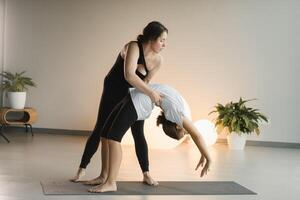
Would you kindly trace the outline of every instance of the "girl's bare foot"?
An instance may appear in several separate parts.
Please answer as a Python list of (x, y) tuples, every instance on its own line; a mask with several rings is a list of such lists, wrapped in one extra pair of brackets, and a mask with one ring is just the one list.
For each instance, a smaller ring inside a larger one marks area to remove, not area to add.
[(109, 183), (107, 182), (105, 183), (104, 184), (95, 186), (87, 190), (90, 192), (95, 193), (109, 192), (113, 191), (117, 191), (117, 187), (116, 182)]
[(70, 179), (71, 182), (80, 182), (83, 176), (84, 178), (85, 174), (85, 169), (83, 168), (79, 168), (76, 174), (73, 178)]
[(82, 182), (84, 185), (102, 185), (104, 182), (105, 184), (106, 178), (99, 176), (91, 180)]
[(144, 183), (149, 185), (152, 186), (157, 186), (160, 184), (151, 177), (149, 172), (144, 172), (143, 175), (143, 181)]

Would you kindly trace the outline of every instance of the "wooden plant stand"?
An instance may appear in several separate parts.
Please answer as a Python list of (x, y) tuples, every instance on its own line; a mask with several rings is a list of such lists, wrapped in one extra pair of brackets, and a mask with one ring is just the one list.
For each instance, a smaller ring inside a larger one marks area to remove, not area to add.
[[(30, 125), (37, 121), (37, 113), (35, 109), (30, 107), (26, 107), (23, 109), (16, 109), (5, 107), (1, 108), (0, 109), (0, 134), (8, 143), (10, 142), (8, 138), (4, 135), (2, 129), (4, 126), (15, 125), (24, 125), (26, 129), (26, 132), (28, 132), (28, 127), (30, 127), (31, 133), (33, 137), (32, 125)], [(13, 113), (17, 113), (22, 114), (22, 117), (21, 118), (11, 117), (8, 116), (12, 114)]]

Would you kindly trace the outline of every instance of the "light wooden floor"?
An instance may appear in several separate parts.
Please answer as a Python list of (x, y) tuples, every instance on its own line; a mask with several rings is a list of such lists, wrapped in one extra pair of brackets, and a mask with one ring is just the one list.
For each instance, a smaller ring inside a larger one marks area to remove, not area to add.
[[(258, 195), (224, 196), (122, 196), (122, 199), (138, 199), (142, 200), (161, 199), (181, 199), (234, 200), (232, 199), (243, 200), (253, 199), (266, 200), (283, 199), (296, 200), (300, 199), (300, 149), (270, 148), (249, 146), (243, 151), (230, 151), (225, 144), (217, 144), (210, 148), (214, 163), (208, 176), (204, 178), (199, 178), (199, 173), (194, 171), (199, 158), (199, 154), (193, 144), (185, 144), (170, 150), (159, 150), (149, 149), (152, 176), (159, 181), (173, 180), (174, 181), (186, 180), (199, 181), (213, 180), (222, 181), (235, 181), (259, 194)], [(89, 195), (83, 196), (45, 196), (42, 191), (40, 184), (40, 180), (70, 178), (75, 173), (85, 144), (86, 137), (65, 135), (36, 134), (33, 138), (25, 133), (21, 132), (17, 133), (8, 133), (6, 134), (12, 142), (8, 144), (0, 137), (0, 200), (13, 200), (18, 199), (22, 200), (47, 199), (55, 200), (62, 199), (119, 199), (121, 196), (93, 196)], [(130, 146), (123, 146), (123, 160), (119, 176), (119, 180), (141, 180), (141, 174), (135, 154), (134, 148)], [(100, 152), (97, 152), (87, 170), (87, 178), (92, 178), (98, 175), (100, 166)]]

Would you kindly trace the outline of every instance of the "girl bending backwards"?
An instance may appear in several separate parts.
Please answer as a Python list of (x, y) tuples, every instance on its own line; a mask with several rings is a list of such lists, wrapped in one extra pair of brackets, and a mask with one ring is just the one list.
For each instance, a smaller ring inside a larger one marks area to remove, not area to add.
[[(108, 175), (104, 183), (93, 187), (89, 189), (89, 192), (100, 192), (117, 191), (117, 186), (116, 181), (119, 170), (121, 164), (122, 156), (121, 141), (128, 128), (138, 120), (144, 120), (149, 117), (154, 107), (154, 104), (148, 96), (136, 89), (130, 89), (130, 93), (116, 106), (110, 115), (109, 118), (104, 126), (102, 138), (103, 137), (108, 140), (108, 150), (109, 154), (107, 158), (108, 160)], [(186, 134), (190, 134), (192, 139), (200, 152), (201, 156), (196, 168), (196, 170), (201, 166), (203, 166), (201, 173), (201, 177), (207, 173), (211, 164), (211, 160), (203, 138), (188, 116), (187, 108), (185, 106), (183, 97), (174, 89), (166, 85), (158, 84), (152, 84), (148, 85), (154, 90), (162, 94), (163, 96), (160, 107), (163, 110), (162, 115), (157, 118), (157, 125), (162, 124), (163, 130), (168, 136), (178, 140), (182, 138)]]

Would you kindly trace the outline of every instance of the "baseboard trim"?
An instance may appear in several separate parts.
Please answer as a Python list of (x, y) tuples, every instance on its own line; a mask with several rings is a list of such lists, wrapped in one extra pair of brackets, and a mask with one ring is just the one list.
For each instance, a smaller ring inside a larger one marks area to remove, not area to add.
[[(265, 141), (259, 141), (247, 140), (246, 142), (246, 146), (257, 146), (264, 147), (281, 148), (293, 148), (300, 149), (300, 143), (295, 143), (281, 142)], [(225, 139), (219, 139), (218, 138), (217, 143), (226, 143), (227, 145), (227, 140)]]
[[(77, 130), (59, 129), (39, 128), (33, 128), (34, 133), (50, 134), (67, 135), (90, 136), (88, 135), (90, 135), (92, 131), (82, 130)], [(257, 146), (264, 147), (283, 148), (291, 148), (300, 149), (300, 143), (277, 142), (269, 141), (259, 141), (247, 140), (246, 145), (247, 146)], [(20, 126), (9, 126), (9, 128), (5, 127), (4, 126), (4, 131), (7, 132), (24, 131), (24, 128)], [(217, 143), (224, 143), (228, 144), (226, 139), (219, 139), (218, 138)]]
[[(45, 134), (49, 134), (66, 135), (72, 135), (85, 136), (89, 136), (91, 133), (91, 131), (81, 130), (75, 130), (63, 129), (59, 129), (41, 128), (37, 128), (33, 127), (33, 130), (34, 134), (38, 134), (40, 133)], [(6, 126), (2, 128), (4, 129), (4, 131), (8, 133), (10, 132), (14, 132), (25, 131), (25, 128), (21, 126)]]

